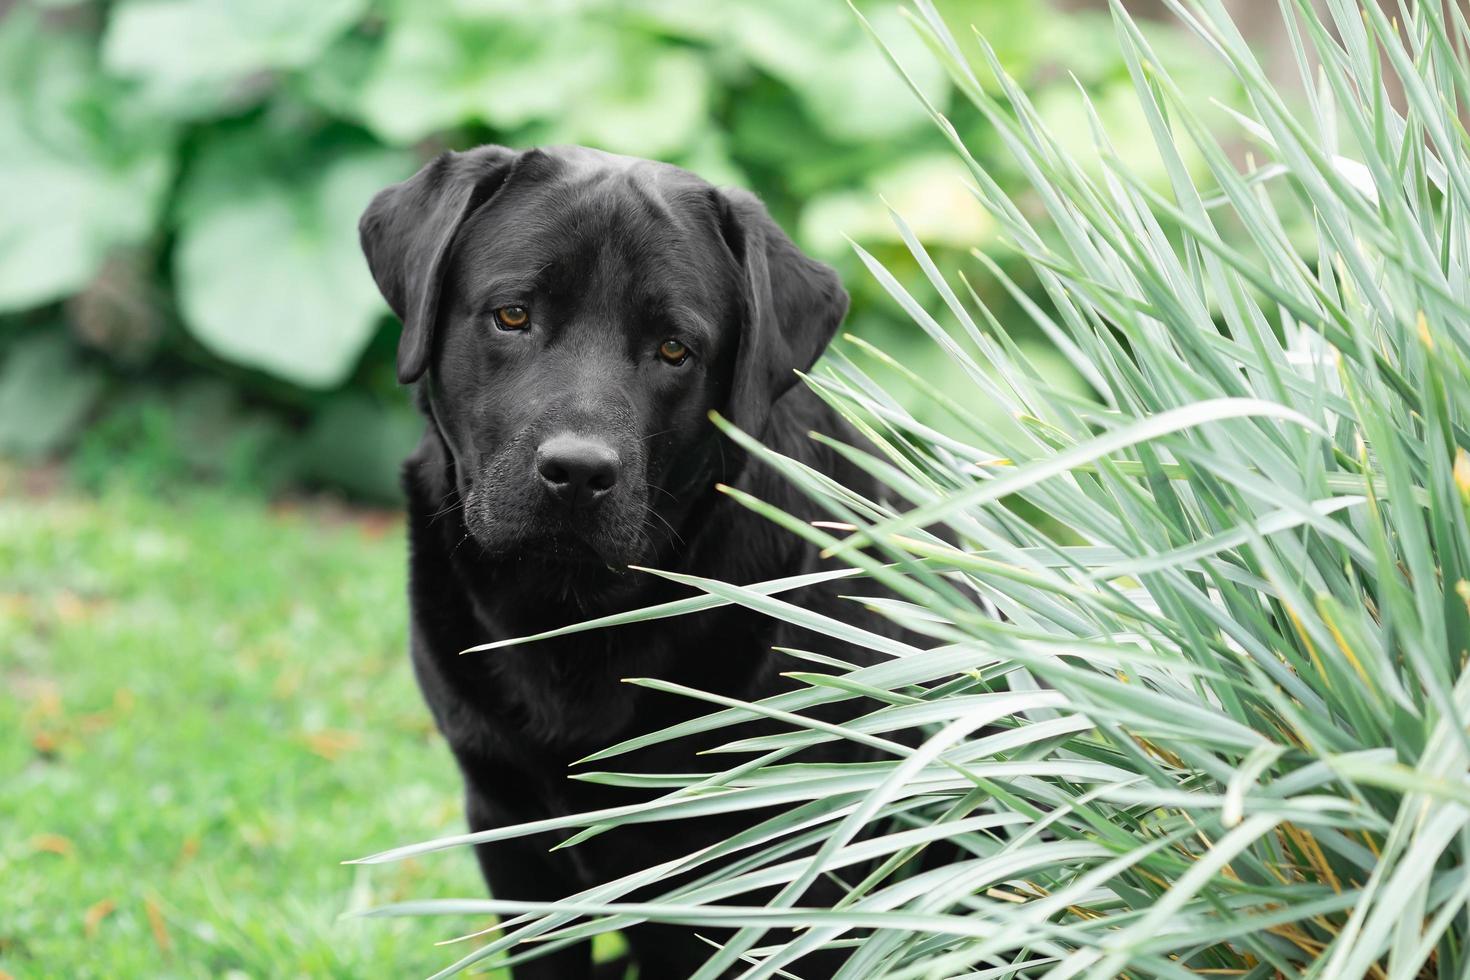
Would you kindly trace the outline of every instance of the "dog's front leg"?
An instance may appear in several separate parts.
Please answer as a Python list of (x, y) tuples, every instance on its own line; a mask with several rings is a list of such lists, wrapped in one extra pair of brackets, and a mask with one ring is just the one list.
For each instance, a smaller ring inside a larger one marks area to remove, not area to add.
[[(491, 895), (502, 900), (548, 902), (564, 898), (579, 890), (546, 851), (550, 843), (536, 838), (476, 844), (476, 854)], [(586, 941), (570, 945), (539, 958), (514, 966), (511, 971), (514, 980), (589, 980), (592, 976), (591, 943)], [(467, 792), (466, 806), (469, 828), (477, 833), (515, 822), (472, 787)]]

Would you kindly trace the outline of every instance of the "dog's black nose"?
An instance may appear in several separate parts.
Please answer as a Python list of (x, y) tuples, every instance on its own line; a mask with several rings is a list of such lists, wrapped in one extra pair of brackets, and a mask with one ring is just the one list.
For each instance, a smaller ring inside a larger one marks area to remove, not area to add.
[(538, 447), (535, 453), (535, 466), (542, 483), (551, 495), (575, 508), (589, 506), (604, 498), (617, 482), (621, 462), (615, 450), (601, 442), (569, 434), (561, 434), (549, 438)]

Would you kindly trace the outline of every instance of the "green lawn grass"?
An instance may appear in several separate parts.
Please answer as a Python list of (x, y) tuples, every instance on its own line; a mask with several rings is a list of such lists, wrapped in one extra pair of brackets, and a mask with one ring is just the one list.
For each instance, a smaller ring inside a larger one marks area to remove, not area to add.
[(254, 499), (194, 488), (163, 499), (133, 491), (92, 496), (19, 491), (20, 473), (0, 471), (0, 733), (0, 977), (365, 977), (426, 975), (469, 949), (433, 946), (461, 922), (343, 918), (343, 912), (401, 898), (484, 894), (468, 849), (373, 869), (339, 863), (387, 847), (460, 830), (459, 777), (416, 692), (405, 653), (404, 534), (396, 518), (365, 519), (326, 507), (274, 508)]

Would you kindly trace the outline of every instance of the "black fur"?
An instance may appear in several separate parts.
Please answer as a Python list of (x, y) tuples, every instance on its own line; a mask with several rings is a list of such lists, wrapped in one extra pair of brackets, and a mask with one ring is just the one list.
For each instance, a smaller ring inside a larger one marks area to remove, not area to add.
[[(413, 664), (423, 693), (463, 772), (470, 827), (481, 829), (632, 802), (640, 793), (567, 779), (570, 763), (599, 748), (710, 710), (707, 705), (620, 683), (624, 677), (652, 676), (743, 699), (761, 698), (789, 686), (779, 672), (803, 666), (771, 650), (791, 646), (866, 664), (873, 655), (736, 607), (461, 657), (464, 648), (677, 598), (688, 591), (625, 566), (641, 564), (746, 584), (821, 568), (816, 551), (714, 490), (722, 480), (810, 520), (826, 516), (764, 467), (749, 463), (707, 420), (718, 409), (783, 454), (803, 459), (859, 491), (872, 492), (869, 479), (809, 438), (809, 430), (846, 435), (845, 425), (794, 377), (820, 356), (845, 312), (847, 297), (833, 271), (803, 255), (747, 192), (719, 191), (679, 168), (572, 147), (516, 152), (489, 146), (440, 158), (375, 199), (360, 223), (364, 249), (385, 298), (405, 322), (398, 373), (405, 382), (421, 378), (417, 399), (428, 420), (420, 446), (404, 467), (409, 513)], [(480, 846), (480, 863), (493, 894), (505, 899), (552, 900), (723, 839), (756, 817), (749, 815), (627, 827), (552, 853), (559, 836)], [(532, 462), (537, 447), (557, 433), (572, 433), (615, 451), (621, 467), (617, 482), (596, 506), (573, 511), (541, 488)], [(712, 950), (689, 929), (645, 924), (627, 935), (643, 980), (688, 977)], [(618, 770), (696, 772), (729, 763), (694, 753), (733, 736), (671, 742), (616, 760)], [(794, 602), (892, 636), (893, 627), (838, 594), (863, 590), (850, 581), (792, 592)], [(585, 943), (515, 969), (516, 980), (591, 976)], [(500, 330), (492, 310), (512, 304), (531, 311), (528, 330)], [(668, 337), (684, 342), (693, 354), (677, 367), (660, 360), (655, 350)], [(851, 745), (835, 743), (803, 759), (857, 759)], [(829, 962), (804, 960), (794, 970), (808, 979), (832, 972)]]

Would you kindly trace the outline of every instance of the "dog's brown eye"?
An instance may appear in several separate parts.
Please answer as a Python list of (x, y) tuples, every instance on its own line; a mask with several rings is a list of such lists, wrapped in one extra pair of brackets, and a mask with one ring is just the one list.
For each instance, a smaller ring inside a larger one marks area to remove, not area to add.
[(524, 306), (507, 306), (495, 309), (494, 313), (497, 323), (502, 330), (523, 330), (529, 325), (529, 312)]
[(689, 352), (687, 347), (682, 343), (676, 340), (669, 339), (662, 342), (657, 350), (661, 359), (672, 365), (681, 364), (688, 356)]

